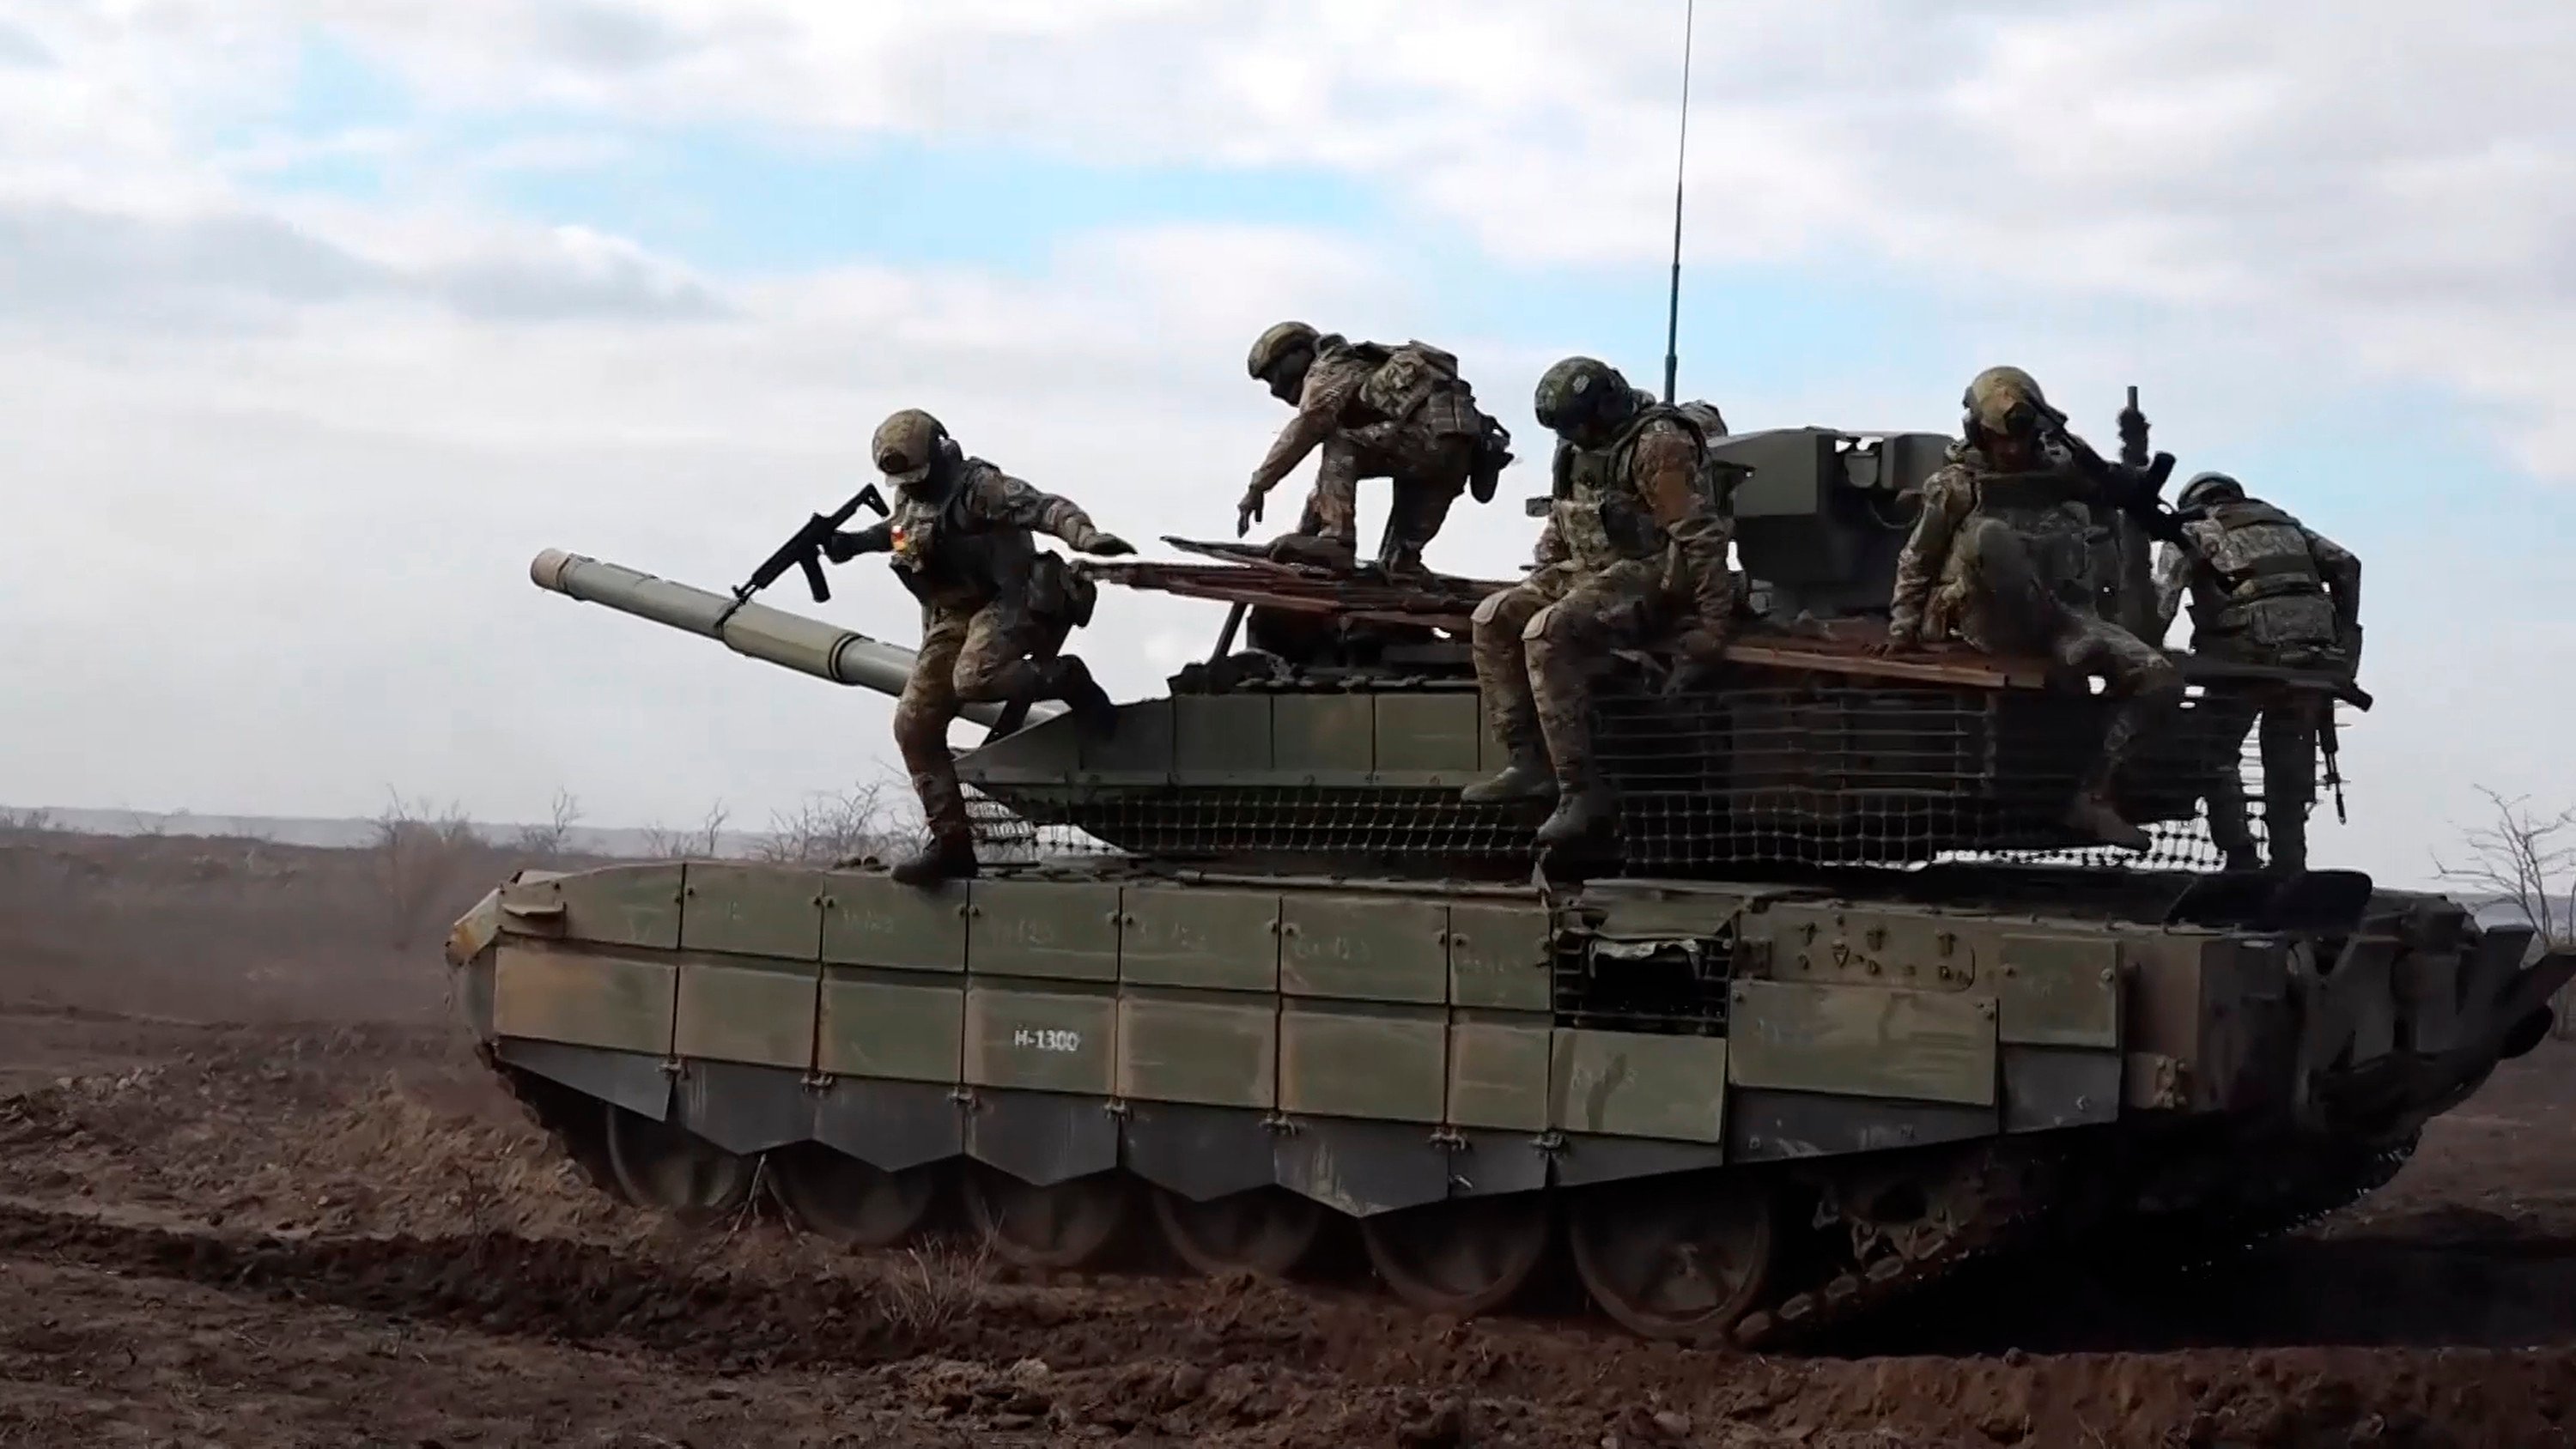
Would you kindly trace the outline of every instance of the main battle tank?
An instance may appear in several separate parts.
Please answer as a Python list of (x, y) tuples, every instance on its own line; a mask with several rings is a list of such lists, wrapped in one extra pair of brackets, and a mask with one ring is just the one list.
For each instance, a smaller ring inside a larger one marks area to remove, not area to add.
[[(1468, 610), (1494, 583), (1328, 576), (1204, 544), (1208, 561), (1083, 564), (1105, 582), (1231, 603), (1216, 650), (1096, 737), (1059, 711), (979, 712), (991, 735), (959, 759), (985, 836), (982, 878), (915, 891), (870, 863), (820, 870), (710, 859), (519, 874), (457, 923), (448, 952), (487, 1061), (607, 1192), (693, 1220), (733, 1213), (763, 1191), (813, 1233), (860, 1246), (902, 1242), (956, 1200), (1006, 1260), (1053, 1269), (1099, 1263), (1149, 1222), (1184, 1262), (1208, 1272), (1296, 1273), (1324, 1237), (1354, 1228), (1379, 1278), (1410, 1303), (1452, 1313), (1499, 1308), (1560, 1248), (1601, 1310), (1643, 1334), (1772, 1345), (1843, 1322), (1986, 1251), (2036, 1237), (2222, 1247), (2332, 1209), (2386, 1180), (2421, 1127), (2546, 1033), (2548, 996), (2576, 967), (2442, 899), (2327, 870), (2284, 880), (2215, 872), (2190, 784), (2239, 748), (2199, 707), (2198, 689), (2235, 671), (2182, 657), (2197, 686), (2118, 782), (2121, 809), (2157, 837), (2143, 859), (2093, 848), (2059, 819), (2102, 724), (2096, 696), (2053, 686), (2042, 663), (1945, 652), (1873, 658), (1894, 558), (1944, 438), (1795, 429), (1729, 437), (1748, 615), (1723, 679), (1676, 691), (1653, 650), (1598, 661), (1597, 748), (1622, 800), (1613, 851), (1578, 878), (1531, 871), (1531, 812), (1462, 805), (1456, 788), (1497, 763), (1464, 649)], [(851, 630), (552, 550), (535, 582), (828, 681), (894, 692), (910, 656)], [(2283, 674), (2281, 688), (2350, 688)]]

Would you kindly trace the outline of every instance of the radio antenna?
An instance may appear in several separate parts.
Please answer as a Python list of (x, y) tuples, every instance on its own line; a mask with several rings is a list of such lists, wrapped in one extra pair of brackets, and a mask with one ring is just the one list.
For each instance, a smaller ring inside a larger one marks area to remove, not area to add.
[(1664, 378), (1664, 401), (1669, 406), (1677, 400), (1678, 305), (1681, 276), (1683, 191), (1686, 174), (1686, 156), (1692, 41), (1695, 18), (1695, 0), (1686, 0), (1686, 8), (1679, 143), (1677, 149), (1673, 244), (1668, 312), (1668, 334)]

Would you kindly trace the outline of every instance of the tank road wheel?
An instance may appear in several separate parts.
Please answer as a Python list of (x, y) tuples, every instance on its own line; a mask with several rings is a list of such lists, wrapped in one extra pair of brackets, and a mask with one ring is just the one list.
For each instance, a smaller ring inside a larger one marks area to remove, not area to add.
[(1401, 1300), (1425, 1310), (1469, 1317), (1506, 1304), (1529, 1280), (1547, 1256), (1552, 1224), (1546, 1198), (1535, 1192), (1447, 1201), (1362, 1219), (1363, 1241), (1372, 1266)]
[(1172, 1249), (1191, 1267), (1212, 1277), (1243, 1272), (1266, 1278), (1285, 1278), (1306, 1258), (1325, 1222), (1325, 1209), (1313, 1200), (1277, 1187), (1265, 1187), (1198, 1202), (1167, 1189), (1155, 1189), (1154, 1212)]
[(685, 1223), (696, 1225), (722, 1219), (740, 1210), (750, 1199), (760, 1159), (730, 1153), (681, 1128), (611, 1105), (607, 1105), (606, 1149), (610, 1169), (621, 1190), (635, 1204), (664, 1211)]
[(1106, 1172), (1046, 1186), (1033, 1185), (994, 1169), (980, 1168), (968, 1174), (966, 1197), (972, 1218), (998, 1257), (1022, 1268), (1058, 1270), (1079, 1268), (1100, 1259), (1114, 1243), (1127, 1223), (1133, 1202), (1132, 1182), (1120, 1173)]
[(1592, 1298), (1611, 1318), (1635, 1333), (1655, 1339), (1721, 1338), (1760, 1298), (1771, 1266), (1773, 1213), (1769, 1193), (1763, 1183), (1730, 1182), (1722, 1178), (1625, 1185), (1596, 1189), (1577, 1198), (1570, 1213), (1569, 1238), (1577, 1274)]
[(807, 1143), (770, 1155), (768, 1180), (782, 1207), (797, 1227), (847, 1247), (866, 1249), (888, 1247), (903, 1241), (924, 1224), (937, 1199), (942, 1177), (938, 1164), (924, 1164), (891, 1173), (819, 1144)]

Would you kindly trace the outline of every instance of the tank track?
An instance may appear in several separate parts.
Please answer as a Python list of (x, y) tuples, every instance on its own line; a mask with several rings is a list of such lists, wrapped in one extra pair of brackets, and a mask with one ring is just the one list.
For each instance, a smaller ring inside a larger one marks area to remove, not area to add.
[(1863, 1161), (1821, 1174), (1827, 1190), (1819, 1205), (1818, 1224), (1847, 1239), (1847, 1256), (1821, 1285), (1790, 1294), (1771, 1309), (1751, 1311), (1738, 1321), (1729, 1337), (1739, 1349), (1769, 1349), (1811, 1343), (1964, 1268), (2009, 1249), (2045, 1209), (2048, 1199), (2044, 1160), (2005, 1144), (1981, 1144), (1949, 1155), (1929, 1174), (1907, 1174), (1924, 1193), (1925, 1211), (1919, 1221), (1891, 1226), (1869, 1214), (1857, 1188), (1886, 1186), (1897, 1179)]
[(2092, 1233), (2096, 1240), (2116, 1243), (2123, 1255), (2151, 1259), (2160, 1271), (2195, 1273), (2207, 1271), (2310, 1227), (2359, 1201), (2389, 1182), (2413, 1155), (2421, 1136), (2412, 1132), (2402, 1140), (2378, 1151), (2356, 1156), (2336, 1172), (2303, 1174), (2283, 1190), (2257, 1197), (2202, 1204), (2165, 1213), (2127, 1215), (2097, 1226)]
[[(1810, 1344), (1860, 1322), (1892, 1303), (2014, 1245), (2023, 1230), (2045, 1215), (2048, 1161), (2008, 1145), (1985, 1143), (1958, 1149), (1935, 1149), (1902, 1168), (1862, 1161), (1808, 1169), (1798, 1175), (1818, 1194), (1814, 1219), (1806, 1225), (1839, 1248), (1839, 1255), (1808, 1264), (1802, 1287), (1749, 1310), (1729, 1328), (1688, 1340), (1704, 1347), (1772, 1350)], [(529, 1120), (591, 1185), (622, 1204), (637, 1205), (609, 1165), (600, 1128), (582, 1123), (570, 1109), (599, 1103), (503, 1063), (486, 1046), (478, 1051)], [(1920, 1191), (1925, 1209), (1913, 1222), (1889, 1223), (1868, 1212), (1868, 1204), (1899, 1185)]]

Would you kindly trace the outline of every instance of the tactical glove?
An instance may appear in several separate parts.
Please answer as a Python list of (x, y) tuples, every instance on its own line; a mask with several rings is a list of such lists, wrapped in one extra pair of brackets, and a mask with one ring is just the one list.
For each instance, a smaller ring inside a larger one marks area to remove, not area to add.
[(871, 541), (864, 533), (840, 531), (831, 534), (824, 542), (822, 551), (827, 559), (836, 564), (845, 563), (856, 557), (874, 550), (869, 546)]

